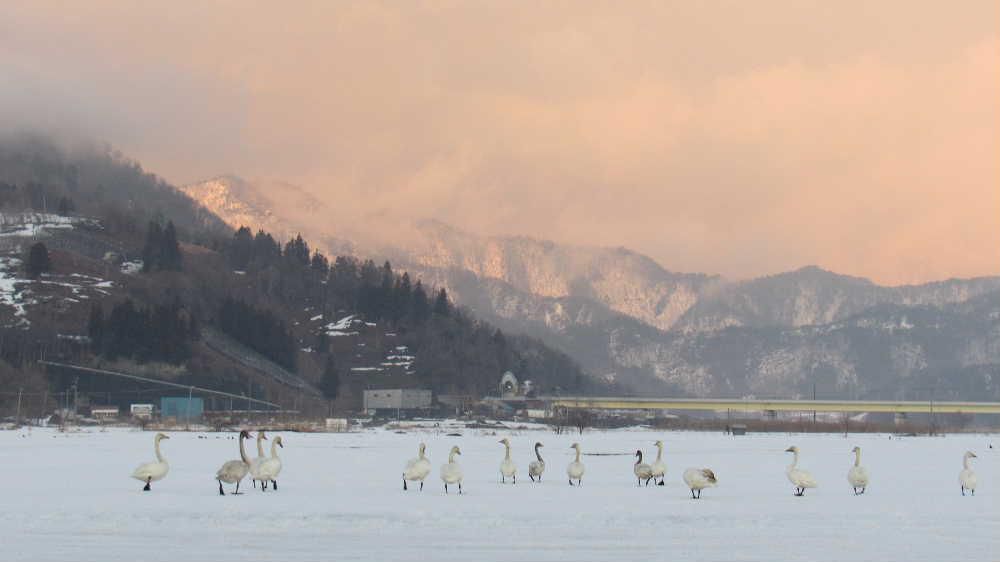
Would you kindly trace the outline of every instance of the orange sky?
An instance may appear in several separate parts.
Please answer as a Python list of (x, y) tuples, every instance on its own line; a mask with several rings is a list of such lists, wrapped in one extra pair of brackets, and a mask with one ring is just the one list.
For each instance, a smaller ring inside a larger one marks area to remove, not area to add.
[(891, 284), (1000, 273), (1000, 2), (788, 1), (733, 2), (316, 2), (252, 12), (243, 2), (178, 2), (153, 10), (128, 3), (49, 5), (34, 1), (0, 4), (1, 121), (8, 125), (70, 131), (103, 138), (177, 184), (225, 173), (295, 182), (332, 202), (336, 220), (364, 224), (430, 216), (482, 233), (523, 234), (582, 244), (622, 245), (647, 253), (672, 270), (716, 272), (739, 279), (813, 264)]

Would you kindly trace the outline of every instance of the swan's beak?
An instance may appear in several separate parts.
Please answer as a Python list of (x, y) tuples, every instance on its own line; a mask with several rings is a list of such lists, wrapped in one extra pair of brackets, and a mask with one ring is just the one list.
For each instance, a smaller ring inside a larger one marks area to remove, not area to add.
[(787, 449), (786, 448), (785, 452), (794, 452), (794, 451), (791, 447)]
[(283, 448), (283, 443), (279, 441), (278, 443), (279, 447)]
[(161, 438), (162, 439), (170, 439), (170, 437), (166, 435), (162, 435)]
[(971, 458), (977, 458), (977, 455), (973, 453), (970, 453)]

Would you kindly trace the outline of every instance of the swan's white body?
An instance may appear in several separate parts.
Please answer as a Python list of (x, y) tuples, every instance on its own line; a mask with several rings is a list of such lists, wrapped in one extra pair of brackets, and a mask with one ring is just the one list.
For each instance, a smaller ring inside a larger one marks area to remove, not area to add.
[(270, 457), (266, 458), (258, 465), (257, 472), (258, 479), (261, 480), (262, 490), (266, 490), (269, 481), (273, 486), (274, 490), (277, 490), (277, 478), (282, 469), (282, 462), (277, 453), (277, 447), (283, 448), (283, 444), (281, 436), (276, 436), (271, 445)]
[(420, 490), (422, 490), (424, 480), (429, 474), (431, 470), (431, 464), (429, 460), (425, 455), (426, 445), (420, 442), (419, 448), (418, 457), (408, 460), (402, 476), (403, 480), (404, 490), (407, 490), (407, 481), (420, 482)]
[(239, 485), (242, 479), (248, 474), (250, 461), (247, 457), (244, 446), (244, 439), (249, 438), (249, 433), (245, 430), (240, 433), (239, 441), (240, 459), (229, 461), (223, 464), (217, 472), (216, 477), (219, 482), (219, 489), (220, 495), (225, 495), (223, 488), (222, 483), (236, 484), (236, 489), (235, 494), (239, 494)]
[(818, 485), (810, 472), (798, 468), (799, 454), (799, 449), (795, 445), (785, 451), (794, 453), (793, 463), (787, 467), (786, 472), (787, 478), (796, 487), (795, 496), (803, 496), (806, 488), (816, 488)]
[(663, 442), (658, 440), (654, 443), (658, 450), (655, 461), (650, 465), (652, 470), (652, 476), (654, 480), (659, 479), (658, 485), (663, 485), (665, 484), (664, 480), (667, 467), (665, 463), (662, 459), (663, 449)]
[(581, 485), (582, 477), (585, 472), (585, 467), (581, 460), (581, 451), (578, 443), (575, 443), (570, 447), (576, 450), (575, 460), (567, 465), (567, 474), (569, 478), (569, 482), (572, 487), (573, 483), (573, 479), (577, 480), (577, 485)]
[(163, 439), (169, 439), (169, 436), (158, 432), (154, 438), (154, 449), (156, 458), (156, 462), (145, 463), (137, 467), (132, 474), (132, 478), (145, 482), (144, 491), (150, 491), (150, 482), (162, 480), (167, 474), (169, 470), (169, 465), (166, 460), (162, 455), (160, 449), (160, 441)]
[(854, 447), (853, 451), (856, 457), (854, 465), (848, 470), (847, 479), (854, 490), (855, 495), (864, 494), (866, 488), (869, 482), (869, 475), (866, 469), (860, 464), (861, 452), (860, 447)]
[(505, 456), (500, 465), (500, 472), (502, 476), (502, 482), (505, 482), (505, 479), (509, 477), (513, 479), (513, 483), (516, 483), (516, 466), (511, 457), (511, 448), (509, 438), (504, 438), (498, 442), (505, 446)]
[(647, 487), (653, 476), (652, 469), (648, 464), (642, 462), (642, 451), (637, 449), (636, 454), (637, 459), (634, 465), (633, 471), (638, 480), (638, 485), (642, 486), (642, 481), (645, 480)]
[(975, 454), (970, 451), (965, 453), (963, 460), (963, 470), (960, 472), (959, 479), (963, 497), (965, 494), (965, 490), (969, 489), (974, 497), (978, 481), (976, 474), (970, 465), (970, 459), (977, 458)]
[(545, 463), (540, 454), (539, 448), (544, 446), (540, 442), (536, 442), (534, 449), (537, 460), (530, 462), (528, 469), (529, 477), (532, 481), (536, 481), (540, 482), (545, 469)]
[(460, 466), (455, 460), (455, 455), (462, 455), (458, 446), (453, 446), (449, 454), (448, 463), (441, 466), (440, 473), (441, 480), (444, 482), (446, 493), (448, 493), (448, 484), (458, 484), (460, 495), (462, 491), (463, 472)]
[(717, 479), (714, 473), (711, 469), (703, 468), (687, 468), (683, 474), (683, 480), (692, 492), (692, 498), (696, 499), (700, 499), (701, 491), (706, 488), (717, 486)]
[(249, 468), (249, 473), (251, 476), (253, 485), (256, 486), (256, 481), (264, 481), (265, 479), (259, 477), (258, 473), (260, 465), (267, 459), (263, 449), (262, 441), (266, 439), (264, 430), (259, 430), (256, 440), (256, 442), (258, 457), (250, 459)]

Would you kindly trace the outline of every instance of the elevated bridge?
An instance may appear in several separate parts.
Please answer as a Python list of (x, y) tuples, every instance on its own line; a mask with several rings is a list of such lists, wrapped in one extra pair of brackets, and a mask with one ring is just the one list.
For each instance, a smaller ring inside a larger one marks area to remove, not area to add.
[(968, 414), (1000, 414), (1000, 402), (915, 401), (845, 400), (787, 400), (765, 399), (712, 399), (666, 398), (592, 397), (548, 396), (539, 398), (554, 408), (578, 408), (602, 410), (687, 410), (759, 412), (774, 411), (817, 412), (853, 412), (918, 413), (941, 414), (947, 413)]

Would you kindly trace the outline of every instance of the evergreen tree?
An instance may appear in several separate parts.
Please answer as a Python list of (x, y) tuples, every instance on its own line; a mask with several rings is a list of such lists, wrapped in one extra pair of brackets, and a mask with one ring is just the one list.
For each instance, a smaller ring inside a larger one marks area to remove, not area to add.
[(57, 211), (59, 215), (63, 216), (67, 216), (75, 210), (75, 205), (72, 199), (64, 196), (59, 198), (58, 204)]
[(143, 271), (146, 272), (154, 271), (160, 261), (160, 255), (163, 245), (163, 231), (158, 222), (150, 221), (147, 228), (147, 232), (144, 247), (142, 252), (143, 264)]
[(230, 263), (234, 269), (244, 271), (248, 268), (254, 253), (254, 241), (253, 236), (249, 228), (245, 226), (241, 226), (234, 235), (229, 251), (229, 257)]
[(26, 272), (29, 277), (33, 278), (37, 278), (40, 274), (49, 272), (51, 268), (51, 262), (47, 248), (42, 242), (37, 242), (30, 247), (28, 256), (26, 262)]
[(340, 381), (339, 369), (337, 367), (333, 355), (330, 353), (327, 357), (320, 383), (320, 389), (326, 399), (332, 401), (336, 399), (339, 393)]
[(93, 303), (91, 307), (88, 323), (88, 337), (90, 338), (92, 354), (100, 354), (103, 352), (104, 332), (104, 315), (102, 306), (97, 303)]
[(329, 262), (325, 256), (317, 250), (313, 255), (310, 264), (310, 268), (320, 279), (325, 279), (329, 270)]
[(449, 316), (451, 311), (447, 293), (445, 288), (441, 288), (435, 300), (433, 311), (435, 314), (443, 316)]
[(176, 233), (175, 227), (172, 221), (168, 221), (163, 233), (161, 244), (159, 268), (163, 270), (172, 271), (181, 271), (182, 260)]
[(430, 304), (426, 293), (420, 280), (418, 280), (413, 290), (411, 301), (412, 318), (414, 323), (419, 326), (426, 321), (430, 314)]

